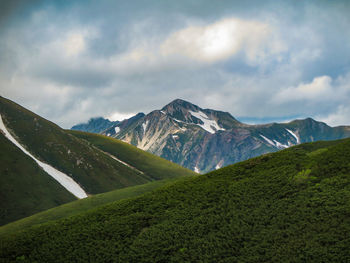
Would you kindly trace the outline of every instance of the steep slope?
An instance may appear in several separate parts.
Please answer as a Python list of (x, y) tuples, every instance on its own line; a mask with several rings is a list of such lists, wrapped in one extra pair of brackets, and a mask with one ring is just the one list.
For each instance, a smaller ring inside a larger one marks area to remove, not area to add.
[(14, 138), (5, 125), (2, 120), (2, 116), (0, 114), (0, 128), (3, 133), (4, 133), (5, 137), (21, 150), (24, 153), (31, 158), (48, 174), (53, 178), (60, 184), (68, 191), (78, 198), (86, 198), (87, 196), (86, 192), (82, 189), (80, 185), (72, 179), (72, 178), (56, 169), (50, 165), (39, 160), (30, 153)]
[(202, 173), (210, 171), (266, 153), (273, 152), (301, 143), (322, 140), (332, 140), (350, 137), (350, 127), (330, 127), (324, 123), (312, 119), (298, 120), (280, 124), (276, 123), (260, 125), (247, 125), (238, 121), (228, 113), (224, 112), (201, 108), (183, 100), (177, 99), (167, 105), (160, 110), (156, 110), (146, 115), (141, 114), (114, 126), (101, 133), (105, 135), (117, 138), (140, 148), (195, 171)]
[(44, 172), (35, 162), (12, 143), (0, 132), (0, 143), (1, 147), (0, 156), (0, 224), (1, 225), (55, 206), (72, 201), (76, 199), (72, 194), (67, 191), (55, 180)]
[[(8, 202), (1, 202), (0, 208), (2, 212), (2, 224), (34, 213), (72, 200), (71, 194), (62, 195), (61, 192), (69, 190), (61, 181), (60, 185), (48, 187), (53, 191), (39, 191), (35, 192), (35, 188), (22, 192), (20, 191), (36, 184), (38, 180), (30, 176), (36, 171), (40, 170), (39, 174), (48, 176), (47, 181), (52, 181), (52, 177), (58, 174), (66, 176), (73, 181), (87, 194), (94, 194), (145, 183), (158, 179), (158, 175), (153, 175), (150, 170), (146, 173), (130, 166), (126, 161), (118, 160), (113, 156), (95, 147), (85, 140), (80, 139), (50, 122), (7, 99), (0, 97), (0, 114), (3, 126), (1, 130), (3, 142), (5, 146), (1, 148), (2, 156), (0, 160), (1, 166), (6, 171), (0, 175), (2, 181), (11, 189), (17, 189), (12, 195), (9, 191), (2, 192), (2, 198)], [(24, 198), (31, 200), (47, 199), (47, 202), (43, 202), (34, 209), (32, 204), (27, 203), (28, 207), (17, 212), (12, 208), (20, 205)], [(17, 154), (21, 152), (19, 156), (26, 155), (33, 160), (26, 160), (24, 166), (31, 171), (26, 175), (26, 170), (16, 167), (15, 154)], [(11, 162), (6, 150), (15, 146), (14, 142), (18, 149), (10, 156), (15, 161)], [(161, 179), (178, 176), (170, 173), (172, 169), (168, 169)], [(132, 147), (123, 156), (138, 154)], [(23, 176), (27, 176), (28, 185), (20, 185)], [(61, 190), (53, 189), (61, 187)], [(46, 196), (47, 192), (52, 196)], [(37, 186), (42, 187), (43, 183)], [(41, 170), (38, 165), (45, 170)], [(9, 215), (8, 211), (12, 211)]]
[(83, 214), (6, 236), (1, 238), (0, 257), (9, 261), (13, 260), (63, 262), (82, 262), (86, 261), (103, 262), (111, 261), (126, 262), (346, 262), (350, 256), (349, 248), (350, 242), (348, 235), (350, 228), (350, 139), (340, 141), (305, 144), (278, 152), (251, 159), (216, 171), (165, 187), (139, 197), (110, 204)]
[(90, 146), (85, 142), (71, 135), (56, 125), (8, 100), (1, 98), (0, 108), (4, 123), (13, 135), (32, 155), (56, 168), (60, 171), (70, 176), (83, 187), (86, 192), (90, 194), (94, 194), (128, 186), (147, 182), (151, 178), (147, 178), (124, 165), (117, 162), (102, 152)]

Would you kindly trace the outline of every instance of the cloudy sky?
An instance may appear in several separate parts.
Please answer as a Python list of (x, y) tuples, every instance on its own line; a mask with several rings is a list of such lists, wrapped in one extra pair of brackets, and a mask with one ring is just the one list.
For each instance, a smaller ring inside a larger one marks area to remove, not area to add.
[(310, 117), (335, 125), (350, 124), (350, 1), (294, 1), (233, 1), (194, 0), (178, 1), (165, 0), (115, 1), (27, 1), (1, 0), (0, 5), (0, 91), (2, 96), (7, 97), (66, 128), (93, 117), (102, 116), (120, 119), (138, 112), (147, 112), (160, 108), (176, 98), (182, 98), (202, 107), (227, 111), (240, 120), (251, 123), (260, 123)]

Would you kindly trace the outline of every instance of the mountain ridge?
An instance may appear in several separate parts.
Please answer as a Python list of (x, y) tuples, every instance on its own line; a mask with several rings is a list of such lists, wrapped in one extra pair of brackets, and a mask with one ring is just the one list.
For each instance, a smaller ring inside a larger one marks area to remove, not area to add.
[(287, 123), (247, 124), (241, 122), (236, 119), (228, 112), (204, 109), (183, 99), (175, 99), (158, 110), (154, 110), (147, 114), (138, 115), (128, 120), (124, 120), (124, 125), (117, 124), (100, 133), (121, 140), (197, 172), (204, 173), (263, 154), (280, 150), (305, 142), (311, 142), (321, 140), (332, 140), (350, 137), (350, 126), (331, 127), (324, 123), (310, 118), (293, 120)]

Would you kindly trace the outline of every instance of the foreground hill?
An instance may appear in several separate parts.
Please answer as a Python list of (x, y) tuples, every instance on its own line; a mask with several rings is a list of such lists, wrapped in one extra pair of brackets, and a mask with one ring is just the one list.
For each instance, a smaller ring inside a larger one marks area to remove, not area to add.
[(145, 115), (141, 113), (127, 120), (114, 124), (102, 132), (102, 134), (120, 139), (142, 149), (188, 168), (197, 172), (204, 173), (266, 153), (278, 151), (300, 143), (324, 140), (335, 140), (350, 137), (350, 127), (341, 126), (334, 128), (310, 118), (302, 120), (297, 120), (287, 123), (275, 123), (259, 125), (248, 125), (240, 122), (227, 112), (218, 111), (210, 109), (203, 109), (187, 101), (177, 99), (162, 108)]
[(52, 208), (22, 219), (10, 223), (0, 227), (0, 236), (11, 234), (17, 231), (21, 231), (25, 229), (45, 223), (85, 212), (96, 207), (123, 199), (135, 197), (151, 191), (165, 185), (171, 184), (177, 181), (190, 179), (188, 177), (183, 177), (179, 178), (175, 178), (155, 181), (144, 184), (124, 188), (104, 193), (94, 195), (58, 206)]
[(343, 141), (310, 143), (248, 160), (213, 172), (167, 186), (136, 198), (115, 202), (75, 216), (9, 235), (1, 238), (0, 258), (10, 261), (19, 260), (31, 262), (35, 261), (46, 262), (243, 262), (347, 262), (350, 258), (350, 240), (348, 235), (350, 228), (350, 138)]
[[(192, 172), (174, 164), (169, 165), (168, 169), (156, 170), (170, 162), (153, 156), (147, 153), (149, 162), (153, 160), (153, 164), (149, 164), (149, 169), (142, 170), (143, 162), (128, 156), (133, 155), (140, 156), (140, 150), (135, 147), (130, 147), (124, 150), (123, 156), (119, 159), (95, 147), (85, 139), (81, 139), (62, 129), (53, 123), (44, 119), (13, 102), (4, 98), (0, 97), (0, 141), (1, 145), (0, 156), (0, 225), (73, 200), (93, 194), (101, 193), (130, 186), (142, 184), (156, 180), (192, 174)], [(101, 138), (100, 140), (110, 140)]]

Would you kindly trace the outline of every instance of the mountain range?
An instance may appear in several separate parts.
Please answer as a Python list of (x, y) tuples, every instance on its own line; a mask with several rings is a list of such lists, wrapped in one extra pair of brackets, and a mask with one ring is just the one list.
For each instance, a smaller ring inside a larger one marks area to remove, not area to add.
[[(350, 126), (331, 127), (324, 123), (316, 121), (310, 118), (283, 123), (273, 123), (257, 125), (251, 125), (240, 122), (229, 113), (210, 109), (203, 109), (189, 102), (180, 99), (176, 99), (159, 110), (155, 110), (146, 115), (140, 112), (133, 117), (116, 123), (110, 123), (109, 127), (99, 125), (101, 123), (108, 124), (108, 120), (101, 118), (90, 120), (88, 124), (74, 125), (72, 129), (101, 133), (107, 136), (119, 139), (151, 153), (159, 156), (199, 173), (204, 173), (263, 154), (280, 150), (302, 143), (323, 140), (333, 140), (350, 137)], [(100, 129), (95, 129), (98, 125)]]

